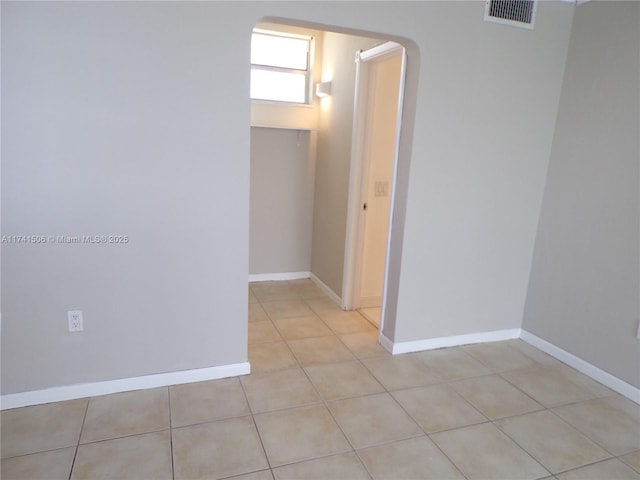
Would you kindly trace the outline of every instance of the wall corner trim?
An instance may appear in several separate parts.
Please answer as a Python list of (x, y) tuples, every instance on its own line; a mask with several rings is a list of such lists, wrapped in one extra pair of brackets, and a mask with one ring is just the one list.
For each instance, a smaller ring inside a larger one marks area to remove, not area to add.
[(113, 380), (57, 387), (41, 390), (8, 394), (0, 396), (0, 410), (89, 397), (129, 391), (211, 380), (250, 374), (250, 362), (241, 363), (187, 370)]
[(382, 347), (390, 353), (393, 353), (393, 342), (384, 335), (384, 334), (380, 333), (379, 338), (379, 342)]
[(441, 348), (466, 345), (470, 344), (492, 342), (519, 338), (521, 330), (518, 328), (514, 329), (509, 329), (445, 337), (441, 337), (405, 342), (397, 342), (391, 344), (391, 353), (395, 355), (400, 354)]
[(329, 287), (323, 282), (314, 274), (310, 272), (310, 279), (332, 300), (343, 309), (342, 298), (338, 295)]
[(636, 403), (640, 405), (640, 389), (631, 385), (609, 373), (547, 341), (523, 329), (520, 338), (527, 343), (550, 355), (595, 380), (599, 382)]

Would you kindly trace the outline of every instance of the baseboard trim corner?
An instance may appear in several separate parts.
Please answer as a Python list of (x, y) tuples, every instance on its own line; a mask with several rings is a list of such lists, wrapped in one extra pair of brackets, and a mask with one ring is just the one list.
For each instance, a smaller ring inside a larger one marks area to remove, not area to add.
[(294, 280), (310, 278), (310, 272), (306, 271), (307, 272), (291, 272), (275, 273), (253, 274), (249, 274), (248, 279), (249, 282), (275, 281)]
[(581, 358), (576, 356), (557, 346), (523, 329), (520, 338), (524, 341), (584, 374), (597, 381), (634, 402), (640, 405), (640, 389), (601, 369)]
[(11, 409), (21, 407), (48, 403), (130, 391), (211, 380), (250, 374), (250, 362), (240, 363), (181, 371), (119, 379), (106, 381), (55, 387), (47, 389), (9, 394), (0, 396), (0, 410)]
[(314, 274), (311, 272), (309, 278), (332, 300), (342, 308), (342, 298), (338, 295), (329, 287), (323, 282)]
[(389, 352), (393, 354), (393, 342), (380, 332), (379, 337), (379, 342), (382, 347)]

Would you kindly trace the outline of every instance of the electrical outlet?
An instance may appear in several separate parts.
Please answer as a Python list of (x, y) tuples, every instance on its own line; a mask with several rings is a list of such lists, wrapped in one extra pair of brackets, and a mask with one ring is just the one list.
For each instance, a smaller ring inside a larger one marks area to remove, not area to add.
[(72, 311), (68, 311), (68, 326), (69, 332), (76, 332), (83, 331), (83, 312), (79, 310), (74, 310)]
[(636, 337), (639, 341), (640, 339), (640, 319), (638, 322), (638, 327), (636, 335)]

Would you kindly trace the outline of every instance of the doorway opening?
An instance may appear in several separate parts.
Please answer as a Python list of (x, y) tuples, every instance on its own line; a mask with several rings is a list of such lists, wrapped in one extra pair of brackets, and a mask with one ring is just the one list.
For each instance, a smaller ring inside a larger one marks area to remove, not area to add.
[(343, 306), (347, 309), (357, 309), (380, 329), (383, 319), (386, 282), (389, 256), (388, 251), (391, 232), (390, 228), (400, 132), (406, 63), (406, 52), (399, 43), (387, 42), (383, 44), (357, 54), (356, 59), (357, 68), (354, 107), (354, 122), (352, 146), (350, 193), (346, 240), (343, 297)]
[[(395, 209), (402, 209), (400, 219), (404, 218), (404, 202), (395, 202), (394, 197), (405, 194), (406, 182), (398, 189), (396, 184), (406, 59), (404, 46), (376, 36), (363, 36), (361, 32), (336, 32), (327, 30), (325, 25), (315, 31), (313, 25), (274, 19), (257, 24), (260, 29), (274, 29), (311, 38), (309, 90), (312, 96), (306, 104), (289, 105), (274, 102), (252, 101), (251, 169), (250, 281), (310, 279), (345, 311), (370, 307), (387, 311), (388, 273), (390, 265), (399, 264), (399, 255), (389, 254), (390, 240), (403, 228), (402, 221), (393, 222)], [(393, 307), (389, 314), (392, 319), (387, 338), (392, 338), (395, 321)], [(380, 335), (385, 324), (372, 317)], [(363, 218), (360, 209), (366, 202), (368, 218)], [(392, 306), (397, 298), (397, 284), (391, 301)], [(371, 162), (362, 161), (365, 157), (375, 159)], [(367, 317), (368, 310), (359, 310)]]

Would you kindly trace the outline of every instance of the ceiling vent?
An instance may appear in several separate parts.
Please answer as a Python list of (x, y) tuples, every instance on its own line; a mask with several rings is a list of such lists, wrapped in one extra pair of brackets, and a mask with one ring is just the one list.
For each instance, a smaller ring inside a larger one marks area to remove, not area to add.
[(486, 0), (484, 21), (486, 21), (514, 26), (529, 29), (533, 29), (536, 10), (536, 0)]

